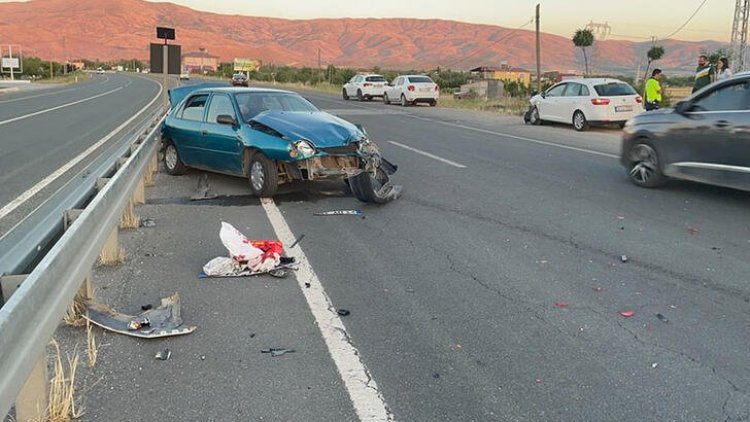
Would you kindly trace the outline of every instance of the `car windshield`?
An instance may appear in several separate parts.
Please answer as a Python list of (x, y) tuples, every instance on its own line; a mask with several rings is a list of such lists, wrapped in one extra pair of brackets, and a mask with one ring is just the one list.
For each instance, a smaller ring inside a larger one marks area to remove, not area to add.
[(599, 96), (620, 96), (637, 95), (636, 91), (629, 85), (625, 83), (609, 83), (593, 86)]
[(260, 113), (267, 111), (308, 112), (320, 111), (314, 105), (299, 95), (292, 93), (268, 92), (250, 92), (248, 93), (240, 93), (235, 95), (242, 114), (242, 119), (247, 122)]
[(366, 78), (366, 81), (371, 82), (385, 82), (385, 78), (382, 76), (370, 76)]
[(433, 83), (432, 79), (426, 76), (410, 76), (412, 77), (408, 77), (409, 82), (412, 83)]

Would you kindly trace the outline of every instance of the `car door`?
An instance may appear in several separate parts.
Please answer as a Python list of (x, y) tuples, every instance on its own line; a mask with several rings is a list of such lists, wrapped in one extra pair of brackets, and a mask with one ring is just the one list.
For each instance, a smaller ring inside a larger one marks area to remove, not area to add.
[[(750, 80), (745, 79), (717, 86), (691, 101), (683, 114), (690, 124), (683, 133), (685, 143), (681, 152), (672, 154), (675, 159), (672, 164), (672, 170), (682, 177), (714, 184), (750, 190)], [(673, 139), (673, 143), (680, 142)]]
[(557, 121), (561, 121), (560, 110), (560, 104), (561, 98), (567, 86), (567, 83), (562, 83), (552, 87), (546, 91), (546, 93), (537, 106), (538, 107), (539, 115), (542, 120)]
[(197, 166), (199, 162), (201, 150), (201, 128), (204, 118), (205, 108), (209, 95), (204, 93), (194, 95), (188, 98), (181, 109), (177, 110), (170, 129), (170, 134), (184, 164), (191, 166)]
[(403, 77), (397, 77), (390, 86), (386, 87), (387, 93), (390, 101), (397, 101), (400, 97), (400, 84), (402, 83)]
[(573, 113), (580, 108), (581, 98), (580, 96), (583, 85), (571, 82), (566, 84), (567, 85), (562, 95), (558, 100), (558, 111), (560, 119), (565, 122), (570, 123), (572, 122)]
[(200, 145), (202, 167), (205, 167), (220, 172), (241, 175), (242, 171), (243, 144), (239, 137), (239, 125), (220, 124), (217, 120), (220, 115), (229, 115), (239, 122), (232, 98), (226, 93), (214, 93), (211, 97), (209, 102), (205, 121), (202, 125), (201, 133), (202, 137)]

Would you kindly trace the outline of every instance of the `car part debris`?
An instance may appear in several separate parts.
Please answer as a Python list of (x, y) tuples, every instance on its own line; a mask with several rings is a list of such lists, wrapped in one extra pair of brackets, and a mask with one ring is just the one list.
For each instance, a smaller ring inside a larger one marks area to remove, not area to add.
[(628, 310), (626, 311), (622, 311), (621, 310), (620, 315), (626, 318), (634, 317), (635, 313), (636, 312)]
[(558, 308), (565, 308), (569, 307), (569, 303), (564, 301), (557, 301), (559, 302), (555, 302), (554, 306)]
[(154, 307), (150, 304), (146, 304), (141, 306), (142, 311), (146, 311), (151, 309)]
[(299, 238), (298, 237), (290, 247), (289, 249), (291, 249), (295, 247), (305, 236), (305, 234), (301, 234)]
[(156, 353), (155, 358), (156, 359), (160, 360), (165, 361), (170, 359), (172, 353), (170, 349), (166, 348), (164, 350)]
[(622, 263), (626, 263), (630, 260), (629, 259), (626, 255), (622, 255), (621, 257), (621, 261)]
[(146, 228), (151, 228), (156, 226), (156, 222), (152, 219), (148, 218), (141, 220), (140, 226)]
[(275, 357), (282, 356), (285, 354), (290, 353), (294, 353), (295, 351), (294, 349), (280, 348), (269, 348), (267, 349), (263, 349), (262, 348), (261, 353), (267, 353), (271, 355), (271, 357)]
[(217, 195), (209, 195), (210, 186), (208, 180), (208, 175), (205, 173), (201, 175), (198, 181), (198, 186), (194, 195), (190, 199), (191, 201), (195, 201), (215, 199), (219, 196)]
[(433, 378), (438, 379), (440, 378), (440, 374), (438, 373), (434, 373), (433, 376)]
[[(145, 311), (138, 315), (133, 316), (117, 312), (108, 306), (90, 301), (85, 302), (86, 311), (83, 316), (92, 323), (110, 331), (134, 337), (145, 338), (158, 338), (190, 334), (198, 327), (194, 326), (184, 327), (180, 312), (180, 297), (176, 292), (173, 296), (162, 298), (159, 307)], [(133, 328), (140, 324), (137, 328), (131, 329), (131, 323)], [(142, 324), (147, 321), (147, 325)]]
[(311, 283), (307, 282), (305, 282), (305, 286), (306, 288), (310, 288), (311, 287)]
[(347, 316), (351, 314), (352, 313), (348, 310), (344, 309), (340, 309), (338, 310), (337, 311), (338, 315), (343, 316)]
[(336, 210), (332, 211), (318, 212), (314, 213), (315, 216), (331, 216), (354, 215), (362, 215), (362, 211), (358, 209), (354, 209), (356, 210)]
[(659, 320), (664, 323), (668, 323), (669, 321), (667, 317), (660, 313), (657, 313), (656, 315)]

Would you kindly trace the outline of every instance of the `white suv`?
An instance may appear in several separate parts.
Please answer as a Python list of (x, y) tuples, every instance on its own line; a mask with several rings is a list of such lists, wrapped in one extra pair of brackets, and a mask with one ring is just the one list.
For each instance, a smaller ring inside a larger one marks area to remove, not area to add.
[(403, 75), (397, 77), (394, 81), (385, 88), (384, 103), (389, 104), (392, 102), (397, 102), (403, 106), (407, 106), (411, 104), (416, 104), (422, 102), (427, 103), (431, 106), (436, 106), (439, 96), (439, 87), (429, 76), (421, 75)]
[(356, 97), (359, 101), (370, 100), (376, 97), (382, 98), (384, 94), (384, 88), (386, 81), (383, 76), (375, 74), (362, 74), (360, 75), (356, 75), (343, 86), (342, 96), (344, 100), (348, 100), (352, 97)]

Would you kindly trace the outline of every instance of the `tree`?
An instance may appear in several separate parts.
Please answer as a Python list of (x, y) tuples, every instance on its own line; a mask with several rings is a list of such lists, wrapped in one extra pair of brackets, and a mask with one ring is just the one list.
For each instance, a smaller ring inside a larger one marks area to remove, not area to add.
[(582, 50), (584, 58), (585, 66), (585, 75), (587, 76), (589, 72), (587, 59), (586, 48), (592, 46), (594, 42), (594, 35), (592, 31), (587, 29), (577, 29), (572, 39), (573, 44)]
[(646, 70), (644, 77), (645, 82), (648, 78), (650, 67), (653, 61), (660, 60), (663, 56), (665, 52), (664, 48), (662, 46), (654, 45), (648, 50), (647, 55), (647, 60), (648, 58)]

